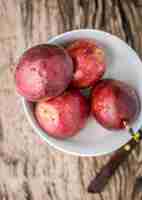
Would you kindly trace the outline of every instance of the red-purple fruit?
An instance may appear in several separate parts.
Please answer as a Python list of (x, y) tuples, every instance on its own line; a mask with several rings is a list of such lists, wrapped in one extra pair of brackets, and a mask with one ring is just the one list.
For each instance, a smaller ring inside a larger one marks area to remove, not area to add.
[(35, 113), (38, 122), (41, 128), (46, 131), (49, 135), (55, 137), (55, 138), (64, 139), (72, 136), (76, 134), (79, 130), (85, 126), (86, 121), (89, 114), (89, 107), (87, 102), (84, 96), (82, 96), (80, 92), (76, 90), (72, 90), (64, 93), (64, 94), (53, 99), (48, 101), (42, 101), (37, 103)]
[(73, 65), (72, 60), (64, 49), (60, 47), (53, 45), (46, 44), (42, 44), (33, 47), (27, 50), (20, 59), (16, 69), (16, 73), (15, 75), (18, 92), (30, 101), (37, 101), (46, 97), (46, 98), (50, 99), (61, 94), (67, 87), (69, 84), (72, 78), (73, 74)]
[(102, 48), (98, 46), (94, 40), (84, 39), (79, 39), (81, 40), (77, 40), (69, 45), (67, 48), (67, 50), (70, 56), (72, 57), (74, 65), (74, 75), (72, 83), (73, 86), (79, 88), (83, 88), (88, 87), (93, 85), (102, 77), (104, 73), (106, 68), (104, 51), (103, 50)]
[(118, 129), (125, 128), (125, 123), (130, 124), (136, 120), (140, 111), (140, 101), (135, 89), (123, 82), (116, 80), (109, 79), (105, 79), (98, 82), (98, 83), (94, 88), (92, 92), (92, 96), (91, 109), (92, 113), (98, 122), (104, 127), (108, 129)]

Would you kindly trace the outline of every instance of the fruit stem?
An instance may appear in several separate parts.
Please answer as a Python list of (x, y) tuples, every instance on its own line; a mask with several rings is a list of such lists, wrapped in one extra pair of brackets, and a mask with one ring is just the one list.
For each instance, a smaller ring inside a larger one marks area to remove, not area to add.
[(134, 140), (138, 142), (140, 139), (141, 133), (139, 131), (137, 132), (134, 131), (132, 127), (130, 127), (126, 121), (123, 121), (123, 122), (125, 128), (130, 134), (133, 138)]

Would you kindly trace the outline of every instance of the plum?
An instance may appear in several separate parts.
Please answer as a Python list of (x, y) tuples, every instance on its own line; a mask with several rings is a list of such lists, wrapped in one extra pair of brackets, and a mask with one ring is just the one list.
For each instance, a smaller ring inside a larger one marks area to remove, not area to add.
[(76, 134), (80, 129), (84, 127), (87, 120), (87, 118), (89, 114), (89, 106), (84, 96), (81, 95), (80, 91), (76, 90), (73, 90), (69, 91), (65, 91), (62, 95), (48, 101), (47, 100), (39, 102), (36, 104), (35, 113), (36, 118), (41, 128), (46, 131), (49, 135), (59, 139), (64, 139), (72, 136)]
[(46, 44), (42, 44), (33, 47), (27, 50), (20, 59), (18, 64), (16, 70), (15, 76), (17, 89), (20, 94), (30, 101), (38, 101), (46, 97), (46, 98), (50, 99), (61, 94), (67, 87), (72, 79), (73, 75), (73, 65), (72, 60), (66, 51), (66, 50), (61, 47), (53, 45)]
[(93, 115), (100, 124), (104, 127), (108, 129), (120, 129), (125, 128), (125, 124), (130, 124), (134, 122), (137, 118), (140, 111), (140, 100), (137, 93), (134, 88), (128, 85), (124, 82), (117, 80), (109, 79), (105, 79), (99, 81), (92, 91), (91, 104), (91, 111)]
[(69, 45), (66, 48), (69, 54), (72, 58), (74, 65), (74, 75), (72, 83), (73, 86), (77, 88), (85, 88), (93, 85), (102, 77), (104, 73), (106, 68), (104, 51), (103, 50), (100, 46), (98, 46), (94, 40), (86, 39), (81, 39), (75, 41)]

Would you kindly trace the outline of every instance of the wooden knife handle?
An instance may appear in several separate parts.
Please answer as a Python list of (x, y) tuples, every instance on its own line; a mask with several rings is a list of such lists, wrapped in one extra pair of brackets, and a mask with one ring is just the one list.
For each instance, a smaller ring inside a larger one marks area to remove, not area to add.
[(131, 139), (127, 144), (123, 146), (111, 157), (109, 161), (101, 170), (91, 182), (88, 188), (88, 192), (93, 193), (99, 193), (103, 190), (105, 186), (108, 182), (114, 173), (117, 168), (125, 161), (127, 160), (128, 156), (134, 148), (135, 148), (138, 143), (133, 139)]

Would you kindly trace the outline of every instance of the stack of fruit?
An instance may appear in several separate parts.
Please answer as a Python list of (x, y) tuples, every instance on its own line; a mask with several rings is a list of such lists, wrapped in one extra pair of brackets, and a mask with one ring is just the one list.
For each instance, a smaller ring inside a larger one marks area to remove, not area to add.
[[(35, 105), (35, 116), (40, 127), (51, 136), (61, 139), (64, 139), (72, 136), (78, 133), (80, 129), (84, 127), (91, 112), (97, 121), (104, 127), (108, 129), (118, 129), (125, 128), (125, 123), (129, 124), (136, 120), (140, 110), (140, 103), (136, 90), (125, 83), (117, 80), (108, 79), (100, 80), (104, 74), (106, 70), (105, 51), (93, 40), (85, 39), (81, 39), (73, 42), (65, 48), (59, 46), (44, 44), (33, 47), (26, 51), (20, 59), (16, 69), (15, 77), (17, 89), (20, 94)], [(81, 91), (86, 88), (90, 88), (90, 94), (88, 98), (84, 96)]]

